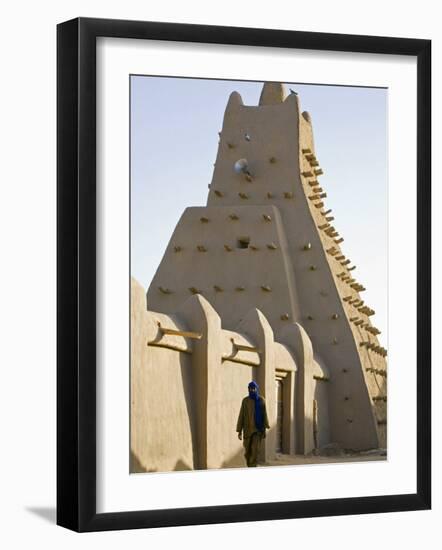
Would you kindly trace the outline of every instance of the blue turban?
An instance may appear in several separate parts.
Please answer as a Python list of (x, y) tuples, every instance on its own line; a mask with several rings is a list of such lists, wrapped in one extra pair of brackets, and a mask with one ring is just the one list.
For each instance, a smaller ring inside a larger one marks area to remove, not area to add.
[[(249, 397), (255, 401), (255, 424), (259, 432), (264, 432), (264, 424), (263, 413), (259, 397), (259, 388), (255, 381), (251, 381), (248, 386), (249, 392)], [(252, 392), (250, 388), (255, 388), (257, 392)]]

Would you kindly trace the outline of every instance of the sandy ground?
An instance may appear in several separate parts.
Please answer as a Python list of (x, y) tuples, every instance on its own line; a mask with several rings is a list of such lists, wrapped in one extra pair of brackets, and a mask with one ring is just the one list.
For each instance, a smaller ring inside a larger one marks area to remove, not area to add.
[(338, 463), (369, 461), (384, 461), (388, 459), (385, 452), (377, 450), (363, 453), (346, 453), (342, 456), (316, 456), (312, 455), (306, 456), (299, 455), (277, 454), (276, 459), (259, 464), (260, 467), (267, 466), (300, 465), (305, 464), (315, 464)]

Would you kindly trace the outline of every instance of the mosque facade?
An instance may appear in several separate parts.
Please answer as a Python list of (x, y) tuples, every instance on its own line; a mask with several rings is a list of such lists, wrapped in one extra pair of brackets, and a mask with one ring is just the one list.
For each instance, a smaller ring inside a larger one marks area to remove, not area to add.
[(371, 321), (375, 312), (363, 300), (364, 285), (354, 276), (356, 267), (344, 253), (344, 238), (338, 231), (321, 182), (323, 172), (315, 153), (311, 116), (301, 110), (297, 93), (287, 94), (282, 83), (265, 83), (257, 106), (246, 106), (237, 92), (232, 93), (227, 103), (206, 207), (188, 206), (178, 222), (147, 292), (134, 278), (131, 282), (131, 472), (218, 468), (245, 466), (242, 447), (235, 430), (240, 405), (251, 379), (255, 380), (266, 401), (270, 427), (262, 448), (261, 460), (273, 459), (278, 453), (307, 455), (333, 445), (352, 451), (386, 448), (387, 396), (387, 352), (378, 342), (379, 331)]

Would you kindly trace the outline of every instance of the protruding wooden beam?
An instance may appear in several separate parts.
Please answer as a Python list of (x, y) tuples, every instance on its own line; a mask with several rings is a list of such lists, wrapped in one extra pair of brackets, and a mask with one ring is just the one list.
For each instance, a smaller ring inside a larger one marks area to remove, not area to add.
[(158, 326), (160, 330), (163, 334), (174, 335), (181, 336), (187, 338), (200, 340), (202, 338), (202, 334), (200, 333), (195, 332), (185, 331), (163, 327), (159, 322)]
[(364, 288), (360, 283), (353, 283), (351, 286), (350, 284), (351, 288), (352, 288), (359, 292), (361, 292), (365, 290), (365, 286)]
[(157, 288), (164, 294), (171, 294), (173, 291), (168, 288), (160, 286)]
[(372, 399), (374, 402), (378, 401), (382, 401), (386, 402), (387, 400), (387, 396), (373, 396)]
[(386, 371), (382, 369), (377, 369), (372, 367), (364, 369), (368, 372), (371, 372), (378, 375), (383, 377), (387, 377), (387, 375)]
[(325, 376), (313, 375), (313, 379), (320, 381), (323, 381), (327, 382), (331, 379), (330, 378)]
[(248, 351), (252, 352), (261, 353), (261, 350), (255, 346), (248, 346), (243, 344), (239, 344), (235, 342), (233, 338), (230, 338), (231, 342), (236, 349), (236, 350), (241, 351)]

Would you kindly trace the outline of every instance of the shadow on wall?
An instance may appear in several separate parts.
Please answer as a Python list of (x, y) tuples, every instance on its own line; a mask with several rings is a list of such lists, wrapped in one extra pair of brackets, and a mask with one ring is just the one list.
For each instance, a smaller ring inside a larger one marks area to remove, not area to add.
[(158, 470), (154, 469), (146, 469), (142, 464), (135, 453), (131, 450), (130, 455), (130, 473), (140, 473), (155, 472)]
[[(151, 473), (158, 472), (161, 470), (153, 469), (148, 469), (143, 466), (138, 458), (135, 453), (131, 450), (131, 456), (130, 473)], [(176, 463), (174, 467), (171, 471), (189, 471), (194, 469), (180, 458)], [(160, 471), (166, 471), (165, 469)]]
[(192, 468), (182, 460), (181, 459), (177, 461), (174, 468), (174, 471), (186, 471), (194, 469)]
[[(240, 441), (237, 437), (237, 433), (234, 426), (232, 430), (232, 437), (234, 437), (237, 442), (239, 447), (238, 450), (222, 463), (221, 467), (215, 469), (247, 468), (244, 452), (243, 440)], [(150, 473), (159, 472), (160, 470), (154, 469), (148, 469), (143, 466), (135, 453), (131, 450), (131, 464), (130, 473)], [(178, 459), (173, 469), (169, 470), (161, 470), (161, 472), (172, 471), (193, 471), (199, 468), (193, 468), (182, 459)], [(266, 431), (266, 439), (262, 441), (260, 457), (257, 464), (264, 464), (263, 453), (264, 447), (266, 440), (271, 441), (272, 439), (271, 434), (275, 432), (277, 428), (273, 427)]]
[[(246, 462), (244, 456), (244, 449), (245, 448), (241, 447), (241, 450), (238, 451), (234, 454), (228, 459), (223, 462), (221, 468), (231, 468), (246, 467)], [(241, 445), (242, 446), (242, 442), (238, 441)]]
[[(242, 441), (237, 443), (241, 443), (241, 449), (239, 450), (223, 463), (220, 469), (225, 468), (229, 468), (246, 467), (246, 464), (244, 456), (244, 450), (242, 446)], [(132, 450), (131, 455), (130, 473), (152, 473), (161, 471), (154, 468), (150, 469), (144, 467), (134, 452)], [(171, 470), (160, 470), (163, 471), (186, 471), (195, 470), (181, 459), (178, 459), (173, 469)]]
[[(180, 458), (175, 462), (175, 466), (171, 469), (158, 470), (157, 468), (148, 468), (143, 465), (135, 453), (131, 451), (130, 473), (144, 473), (180, 471), (198, 470), (204, 468), (195, 468), (190, 465)], [(237, 468), (247, 468), (244, 452), (243, 440), (239, 440), (236, 430), (236, 423), (232, 428), (232, 437), (235, 441), (236, 445), (236, 451), (223, 461), (221, 467), (212, 469)], [(258, 464), (264, 464), (264, 445), (276, 441), (276, 426), (272, 426), (266, 432), (266, 439), (262, 440), (260, 456), (259, 455)], [(313, 430), (312, 419), (306, 419), (306, 430)], [(193, 408), (190, 401), (186, 401), (190, 414)], [(195, 436), (192, 436), (192, 441), (194, 452), (196, 443)], [(274, 455), (270, 458), (276, 458), (276, 449), (272, 449)], [(185, 372), (183, 372), (183, 382), (185, 379)], [(287, 452), (283, 446), (283, 453)], [(230, 441), (226, 447), (230, 447)]]
[[(178, 453), (176, 457), (170, 456), (167, 461), (168, 467), (163, 469), (156, 464), (149, 465), (146, 461), (142, 462), (139, 456), (132, 450), (130, 456), (130, 473), (144, 473), (199, 470), (196, 459), (198, 446), (197, 437), (195, 404), (191, 397), (193, 395), (191, 373), (183, 361), (180, 370), (186, 407), (191, 429), (190, 431), (192, 439), (191, 443), (192, 447), (193, 462), (189, 456), (185, 458)], [(209, 468), (214, 469), (247, 468), (244, 452), (243, 440), (238, 440), (235, 421), (225, 443), (225, 450), (234, 448), (232, 453), (225, 452), (219, 468)], [(270, 445), (274, 448), (267, 449), (267, 455), (270, 460), (276, 458), (276, 449), (277, 429), (276, 424), (266, 431), (266, 439), (262, 441), (258, 464), (265, 464), (264, 451), (265, 445)], [(313, 441), (313, 419), (307, 416), (304, 420), (305, 433), (308, 433)], [(286, 439), (288, 434), (283, 430), (286, 435), (283, 435), (282, 448), (283, 455), (289, 453), (289, 443)], [(294, 405), (293, 416), (296, 416)], [(300, 453), (299, 448), (295, 452)], [(294, 424), (291, 429), (295, 429)]]
[[(196, 464), (198, 454), (197, 453), (197, 436), (196, 438), (197, 431), (196, 406), (193, 399), (195, 392), (196, 382), (192, 380), (192, 376), (195, 376), (193, 369), (189, 369), (184, 360), (183, 353), (180, 356), (180, 368), (183, 387), (183, 392), (190, 425), (191, 442), (193, 459), (193, 463)], [(178, 460), (175, 466), (174, 470), (180, 471), (194, 469), (191, 467), (186, 465), (182, 460)], [(187, 466), (182, 468), (181, 469), (180, 464)]]

